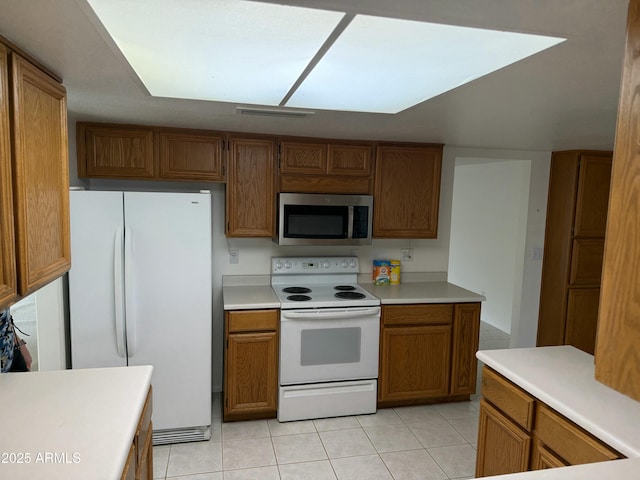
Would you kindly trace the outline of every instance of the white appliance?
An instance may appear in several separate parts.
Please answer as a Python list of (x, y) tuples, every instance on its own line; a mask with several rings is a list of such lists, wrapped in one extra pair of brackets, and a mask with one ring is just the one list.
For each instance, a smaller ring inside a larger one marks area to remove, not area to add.
[(281, 245), (370, 245), (372, 241), (372, 228), (373, 196), (366, 195), (287, 193), (280, 193), (278, 215), (277, 234), (273, 241)]
[(297, 420), (372, 413), (376, 412), (380, 316), (380, 300), (357, 285), (358, 261), (356, 257), (295, 257), (291, 258), (272, 258), (271, 284), (281, 303), (280, 326), (280, 355), (278, 420), (282, 422)]
[(153, 443), (158, 444), (209, 439), (211, 434), (211, 323), (212, 319), (211, 210), (211, 192), (193, 193), (124, 192), (109, 191), (70, 191), (72, 267), (69, 273), (70, 324), (72, 368), (83, 368), (140, 365), (153, 365)]

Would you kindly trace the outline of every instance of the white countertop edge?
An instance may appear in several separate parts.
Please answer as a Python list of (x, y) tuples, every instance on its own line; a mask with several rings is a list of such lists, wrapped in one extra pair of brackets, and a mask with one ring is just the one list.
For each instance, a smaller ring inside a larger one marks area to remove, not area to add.
[[(502, 360), (498, 361), (492, 357), (492, 353), (505, 352), (516, 352), (520, 350), (536, 350), (542, 353), (546, 350), (552, 349), (558, 351), (564, 350), (569, 351), (573, 350), (579, 355), (593, 357), (571, 346), (555, 346), (551, 347), (538, 347), (534, 348), (478, 351), (476, 357), (481, 361), (501, 374), (544, 403), (581, 427), (611, 447), (629, 458), (640, 458), (640, 444), (635, 444), (625, 441), (600, 422), (589, 416), (590, 409), (582, 407), (583, 413), (576, 409), (575, 405), (567, 404), (556, 396), (549, 393), (545, 386), (538, 383), (533, 383), (513, 368), (513, 364)], [(593, 389), (601, 391), (606, 396), (620, 400), (625, 403), (634, 401), (620, 393), (601, 384), (593, 378)], [(610, 406), (603, 399), (603, 408)]]
[(409, 304), (444, 303), (473, 303), (485, 301), (487, 299), (482, 296), (473, 296), (451, 297), (420, 297), (396, 299), (381, 299), (381, 304), (386, 305)]

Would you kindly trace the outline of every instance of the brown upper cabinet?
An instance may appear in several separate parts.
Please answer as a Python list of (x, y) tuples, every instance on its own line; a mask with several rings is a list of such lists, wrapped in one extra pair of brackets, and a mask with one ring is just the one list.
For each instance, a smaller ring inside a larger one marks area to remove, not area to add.
[(226, 237), (273, 237), (275, 233), (276, 211), (276, 195), (275, 174), (276, 142), (275, 138), (256, 136), (230, 136), (229, 141), (228, 166), (226, 192)]
[(377, 145), (375, 161), (375, 179), (373, 236), (379, 238), (421, 238), (428, 239), (437, 238), (440, 185), (443, 145), (392, 145)]
[(612, 152), (582, 151), (553, 152), (551, 160), (540, 305), (537, 342), (539, 346), (569, 344), (590, 353), (594, 353), (597, 326), (599, 289), (602, 270), (604, 239), (607, 217), (612, 156)]
[[(0, 195), (0, 252), (2, 259), (0, 270), (0, 309), (8, 306), (20, 296), (28, 295), (66, 272), (70, 265), (68, 152), (66, 91), (58, 81), (25, 58), (22, 52), (18, 53), (12, 47), (0, 44), (0, 165), (2, 188)], [(13, 143), (13, 153), (8, 147)]]
[(223, 162), (223, 146), (224, 134), (205, 130), (162, 128), (132, 125), (105, 124), (77, 122), (77, 135), (78, 173), (79, 177), (212, 182), (220, 182), (224, 180)]
[(318, 193), (371, 194), (373, 190), (372, 146), (370, 143), (325, 141), (320, 139), (295, 139), (289, 138), (280, 140), (279, 149), (279, 187), (281, 192), (308, 193)]

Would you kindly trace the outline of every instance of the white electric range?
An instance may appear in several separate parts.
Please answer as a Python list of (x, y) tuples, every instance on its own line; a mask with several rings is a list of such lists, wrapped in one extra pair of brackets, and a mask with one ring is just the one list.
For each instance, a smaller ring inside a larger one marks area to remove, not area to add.
[(376, 412), (380, 311), (380, 300), (356, 284), (359, 266), (357, 257), (277, 257), (272, 259), (271, 284), (281, 303), (280, 328), (280, 356), (278, 421), (286, 421), (371, 413)]

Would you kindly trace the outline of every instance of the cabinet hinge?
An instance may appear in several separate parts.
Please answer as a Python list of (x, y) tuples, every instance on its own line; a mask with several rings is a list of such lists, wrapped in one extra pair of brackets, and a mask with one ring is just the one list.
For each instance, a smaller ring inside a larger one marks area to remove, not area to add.
[(226, 343), (226, 347), (228, 350), (229, 345), (229, 341), (227, 338)]

